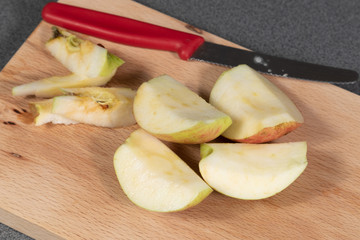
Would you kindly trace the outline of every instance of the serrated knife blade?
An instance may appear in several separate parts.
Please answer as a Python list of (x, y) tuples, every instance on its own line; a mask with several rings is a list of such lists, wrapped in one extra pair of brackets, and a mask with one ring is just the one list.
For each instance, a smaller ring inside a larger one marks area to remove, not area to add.
[(193, 54), (190, 58), (190, 60), (198, 60), (221, 65), (228, 67), (234, 67), (240, 64), (246, 64), (260, 72), (272, 75), (309, 80), (333, 83), (355, 83), (358, 79), (358, 73), (354, 71), (304, 62), (282, 58), (265, 54), (230, 47), (208, 42), (204, 42)]

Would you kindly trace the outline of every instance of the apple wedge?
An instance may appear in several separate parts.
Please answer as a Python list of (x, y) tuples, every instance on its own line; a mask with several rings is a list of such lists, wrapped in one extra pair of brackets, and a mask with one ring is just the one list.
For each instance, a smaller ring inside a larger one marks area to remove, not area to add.
[(201, 160), (199, 164), (200, 172), (205, 181), (215, 190), (230, 197), (249, 200), (262, 199), (275, 195), (287, 187), (298, 178), (307, 166), (307, 157), (306, 159), (307, 146), (306, 142), (292, 142), (288, 143), (255, 144), (239, 143), (223, 143), (201, 144)]
[(43, 125), (47, 123), (60, 124), (66, 124), (64, 125), (73, 124), (77, 124), (78, 122), (67, 118), (57, 114), (52, 113), (52, 109), (53, 99), (48, 99), (46, 100), (37, 102), (33, 102), (29, 104), (30, 106), (30, 110), (34, 117), (34, 122), (36, 126), (38, 126)]
[(52, 108), (51, 112), (77, 122), (104, 127), (124, 127), (132, 125), (136, 123), (132, 110), (133, 108), (133, 101), (136, 91), (126, 88), (113, 88), (91, 87), (87, 88), (78, 88), (62, 89), (67, 96), (60, 96), (53, 98)]
[(109, 81), (109, 77), (101, 77), (89, 78), (85, 76), (82, 76), (74, 74), (72, 74), (65, 76), (56, 76), (39, 80), (25, 84), (14, 87), (12, 91), (13, 96), (25, 96), (34, 95), (37, 97), (50, 98), (56, 96), (63, 95), (62, 88), (76, 88), (92, 86), (98, 86), (102, 85), (108, 81)]
[(15, 96), (23, 96), (34, 95), (38, 97), (51, 97), (61, 95), (61, 88), (99, 86), (106, 84), (115, 74), (118, 67), (122, 65), (125, 61), (110, 53), (104, 48), (97, 45), (89, 41), (80, 39), (66, 31), (53, 27), (53, 38), (46, 43), (46, 47), (52, 55), (74, 74), (72, 74), (65, 76), (57, 76), (43, 79), (29, 83), (14, 87), (11, 92)]
[(179, 82), (167, 75), (163, 75), (142, 84), (138, 90), (134, 100), (134, 114), (138, 124), (147, 131), (160, 139), (172, 142), (194, 144), (206, 142), (214, 139), (220, 135), (223, 131), (231, 125), (231, 118), (208, 103), (194, 92)]
[(104, 48), (89, 41), (81, 39), (70, 33), (64, 30), (58, 29), (57, 27), (53, 27), (53, 38), (48, 41), (45, 46), (54, 57), (73, 73), (82, 76), (86, 76), (89, 78), (95, 78), (101, 76), (108, 76), (113, 75), (115, 70), (125, 62), (116, 56), (110, 53)]
[(163, 143), (155, 137), (149, 134), (142, 129), (139, 129), (134, 131), (126, 141), (117, 150), (114, 155), (114, 166), (118, 180), (124, 192), (133, 203), (141, 207), (151, 211), (164, 212), (170, 212), (183, 210), (198, 204), (210, 194), (212, 190), (191, 168)]
[(292, 101), (276, 86), (263, 76), (251, 68), (246, 65), (241, 65), (224, 72), (219, 78), (212, 89), (209, 102), (217, 108), (232, 117), (233, 123), (222, 135), (227, 138), (238, 142), (253, 143), (262, 143), (274, 140), (292, 131), (301, 125), (304, 121), (303, 116)]

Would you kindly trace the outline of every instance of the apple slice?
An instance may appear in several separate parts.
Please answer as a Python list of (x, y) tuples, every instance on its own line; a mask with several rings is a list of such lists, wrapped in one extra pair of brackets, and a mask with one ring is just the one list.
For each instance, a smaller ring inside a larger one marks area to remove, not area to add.
[(194, 92), (179, 82), (167, 75), (163, 75), (142, 84), (138, 90), (134, 102), (134, 114), (138, 124), (147, 131), (160, 139), (172, 142), (192, 144), (207, 142), (216, 138), (227, 128), (231, 125), (231, 118), (208, 103)]
[(106, 84), (115, 74), (118, 67), (122, 65), (124, 61), (109, 52), (104, 48), (85, 40), (80, 39), (66, 31), (60, 30), (54, 27), (54, 37), (47, 42), (46, 45), (51, 54), (73, 73), (66, 76), (57, 76), (51, 77), (14, 87), (11, 92), (15, 96), (23, 96), (34, 95), (38, 97), (51, 97), (61, 95), (61, 88), (69, 88), (95, 86), (100, 86)]
[(119, 147), (114, 155), (114, 166), (118, 180), (123, 190), (130, 200), (135, 204), (150, 211), (165, 212), (170, 212), (183, 210), (198, 204), (210, 194), (212, 190), (191, 168), (163, 143), (155, 137), (149, 134), (142, 129), (138, 129), (133, 132), (123, 145)]
[(34, 95), (38, 97), (48, 98), (61, 95), (63, 94), (62, 88), (76, 88), (92, 86), (98, 86), (102, 85), (108, 81), (109, 81), (109, 77), (100, 77), (90, 78), (74, 74), (71, 74), (67, 76), (56, 76), (35, 81), (30, 83), (17, 86), (12, 89), (12, 94), (15, 96), (25, 96)]
[(46, 43), (46, 47), (52, 55), (68, 69), (73, 73), (90, 78), (113, 76), (117, 68), (125, 62), (116, 56), (110, 53), (104, 48), (89, 41), (81, 39), (70, 33), (64, 30), (58, 29), (57, 27), (53, 27), (53, 38)]
[(53, 99), (52, 112), (54, 114), (60, 115), (68, 119), (82, 123), (105, 127), (123, 127), (132, 125), (136, 123), (135, 119), (132, 112), (133, 104), (133, 99), (135, 95), (136, 91), (126, 88), (111, 88), (90, 87), (86, 88), (63, 89), (66, 94), (70, 96), (58, 96)]
[(77, 124), (78, 122), (67, 118), (57, 114), (52, 113), (51, 111), (52, 109), (53, 99), (48, 99), (43, 101), (30, 103), (30, 109), (31, 113), (35, 116), (34, 121), (35, 125), (38, 126), (43, 125), (47, 123), (60, 124), (67, 124), (65, 125), (72, 124)]
[(228, 196), (241, 199), (253, 200), (266, 198), (274, 195), (287, 187), (298, 178), (307, 166), (307, 157), (306, 159), (307, 146), (306, 142), (293, 142), (289, 143), (256, 144), (236, 143), (223, 143), (201, 144), (201, 160), (199, 164), (200, 172), (205, 181), (215, 190)]
[(212, 89), (209, 102), (217, 108), (232, 117), (233, 123), (222, 135), (227, 138), (238, 142), (255, 143), (260, 143), (272, 141), (286, 134), (300, 126), (304, 121), (303, 117), (293, 102), (278, 88), (262, 75), (246, 65), (241, 65), (224, 72), (219, 78)]

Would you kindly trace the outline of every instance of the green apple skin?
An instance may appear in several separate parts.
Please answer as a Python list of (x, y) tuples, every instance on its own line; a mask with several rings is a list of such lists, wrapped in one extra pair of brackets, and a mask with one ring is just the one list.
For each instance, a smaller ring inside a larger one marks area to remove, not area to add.
[(150, 211), (163, 212), (173, 212), (185, 210), (198, 204), (204, 200), (212, 191), (212, 189), (182, 160), (163, 143), (158, 139), (140, 128), (134, 131), (126, 141), (116, 151), (114, 155), (114, 166), (117, 177), (124, 192), (131, 201), (138, 206)]
[(254, 200), (268, 198), (280, 192), (286, 188), (298, 178), (305, 169), (307, 165), (307, 160), (306, 156), (307, 148), (306, 142), (292, 142), (288, 143), (255, 144), (239, 143), (210, 143), (201, 145), (201, 160), (199, 164), (200, 172), (205, 181), (215, 190), (225, 195), (235, 198), (247, 200)]
[(186, 144), (195, 144), (208, 142), (212, 140), (221, 135), (222, 132), (231, 124), (231, 120), (226, 116), (215, 121), (209, 124), (204, 122), (200, 122), (191, 128), (186, 130), (170, 134), (161, 134), (153, 133), (154, 136), (165, 141)]
[(211, 92), (209, 102), (217, 108), (231, 117), (233, 122), (231, 126), (221, 135), (234, 141), (249, 143), (262, 143), (274, 140), (294, 130), (303, 124), (304, 120), (302, 115), (293, 102), (276, 86), (263, 76), (246, 65), (239, 65), (223, 73), (216, 82)]
[(208, 103), (194, 92), (168, 75), (163, 75), (142, 84), (139, 88), (135, 97), (134, 104), (134, 114), (137, 122), (143, 129), (162, 140), (179, 143), (190, 144), (196, 144), (210, 141), (216, 138), (231, 125), (232, 121), (230, 117), (217, 109)]

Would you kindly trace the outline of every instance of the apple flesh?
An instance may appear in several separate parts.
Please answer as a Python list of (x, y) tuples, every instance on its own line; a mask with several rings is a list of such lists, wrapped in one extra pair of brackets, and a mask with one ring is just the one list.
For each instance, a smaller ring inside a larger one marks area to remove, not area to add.
[(232, 117), (233, 123), (222, 135), (225, 137), (234, 141), (248, 143), (262, 143), (274, 140), (292, 131), (301, 125), (304, 121), (303, 116), (292, 101), (276, 86), (263, 76), (251, 68), (246, 65), (241, 65), (224, 72), (219, 78), (212, 89), (209, 102), (217, 108)]
[(74, 74), (71, 74), (66, 76), (56, 76), (48, 78), (43, 79), (29, 83), (17, 86), (12, 89), (13, 96), (25, 96), (34, 95), (37, 97), (50, 98), (56, 96), (63, 95), (62, 88), (76, 88), (92, 86), (100, 86), (104, 84), (110, 80), (112, 76), (90, 78)]
[(288, 143), (255, 144), (239, 143), (223, 143), (201, 144), (201, 160), (199, 164), (200, 172), (205, 181), (215, 190), (230, 197), (242, 199), (251, 200), (267, 198), (276, 194), (288, 187), (293, 182), (298, 178), (307, 166), (307, 157), (306, 159), (307, 146), (306, 142), (292, 142)]
[(90, 78), (109, 76), (114, 73), (117, 68), (125, 62), (116, 56), (110, 53), (104, 48), (87, 40), (83, 40), (68, 32), (54, 27), (53, 30), (54, 36), (45, 45), (51, 54), (69, 70), (73, 73)]
[(142, 84), (138, 90), (134, 100), (134, 113), (136, 121), (142, 128), (160, 139), (172, 142), (194, 144), (210, 141), (217, 137), (227, 128), (231, 125), (231, 118), (208, 103), (194, 92), (179, 82), (167, 75), (163, 75)]
[(126, 141), (119, 147), (114, 155), (114, 166), (118, 180), (123, 190), (130, 200), (135, 204), (150, 211), (165, 212), (170, 212), (183, 210), (196, 205), (206, 198), (212, 191), (212, 189), (182, 160), (163, 143), (155, 137), (149, 134), (142, 129), (139, 129), (134, 131)]
[(84, 88), (63, 89), (64, 93), (69, 95), (54, 97), (51, 112), (54, 114), (60, 115), (68, 119), (82, 123), (103, 127), (124, 127), (132, 125), (136, 123), (132, 110), (133, 108), (133, 101), (136, 91), (126, 88), (111, 88), (90, 87)]
[(51, 97), (61, 95), (61, 88), (74, 88), (94, 86), (100, 86), (106, 84), (115, 74), (118, 67), (122, 65), (125, 62), (105, 49), (89, 41), (80, 39), (73, 35), (65, 31), (54, 28), (54, 37), (47, 42), (46, 47), (54, 57), (73, 73), (66, 76), (57, 76), (51, 77), (14, 87), (11, 92), (15, 96), (23, 96), (34, 95), (38, 97)]
[(66, 124), (64, 125), (73, 124), (77, 124), (78, 122), (67, 118), (57, 114), (52, 113), (52, 109), (53, 99), (48, 99), (46, 100), (37, 102), (33, 102), (29, 104), (31, 113), (34, 115), (34, 122), (36, 126), (38, 126), (43, 125), (48, 123), (59, 124)]

